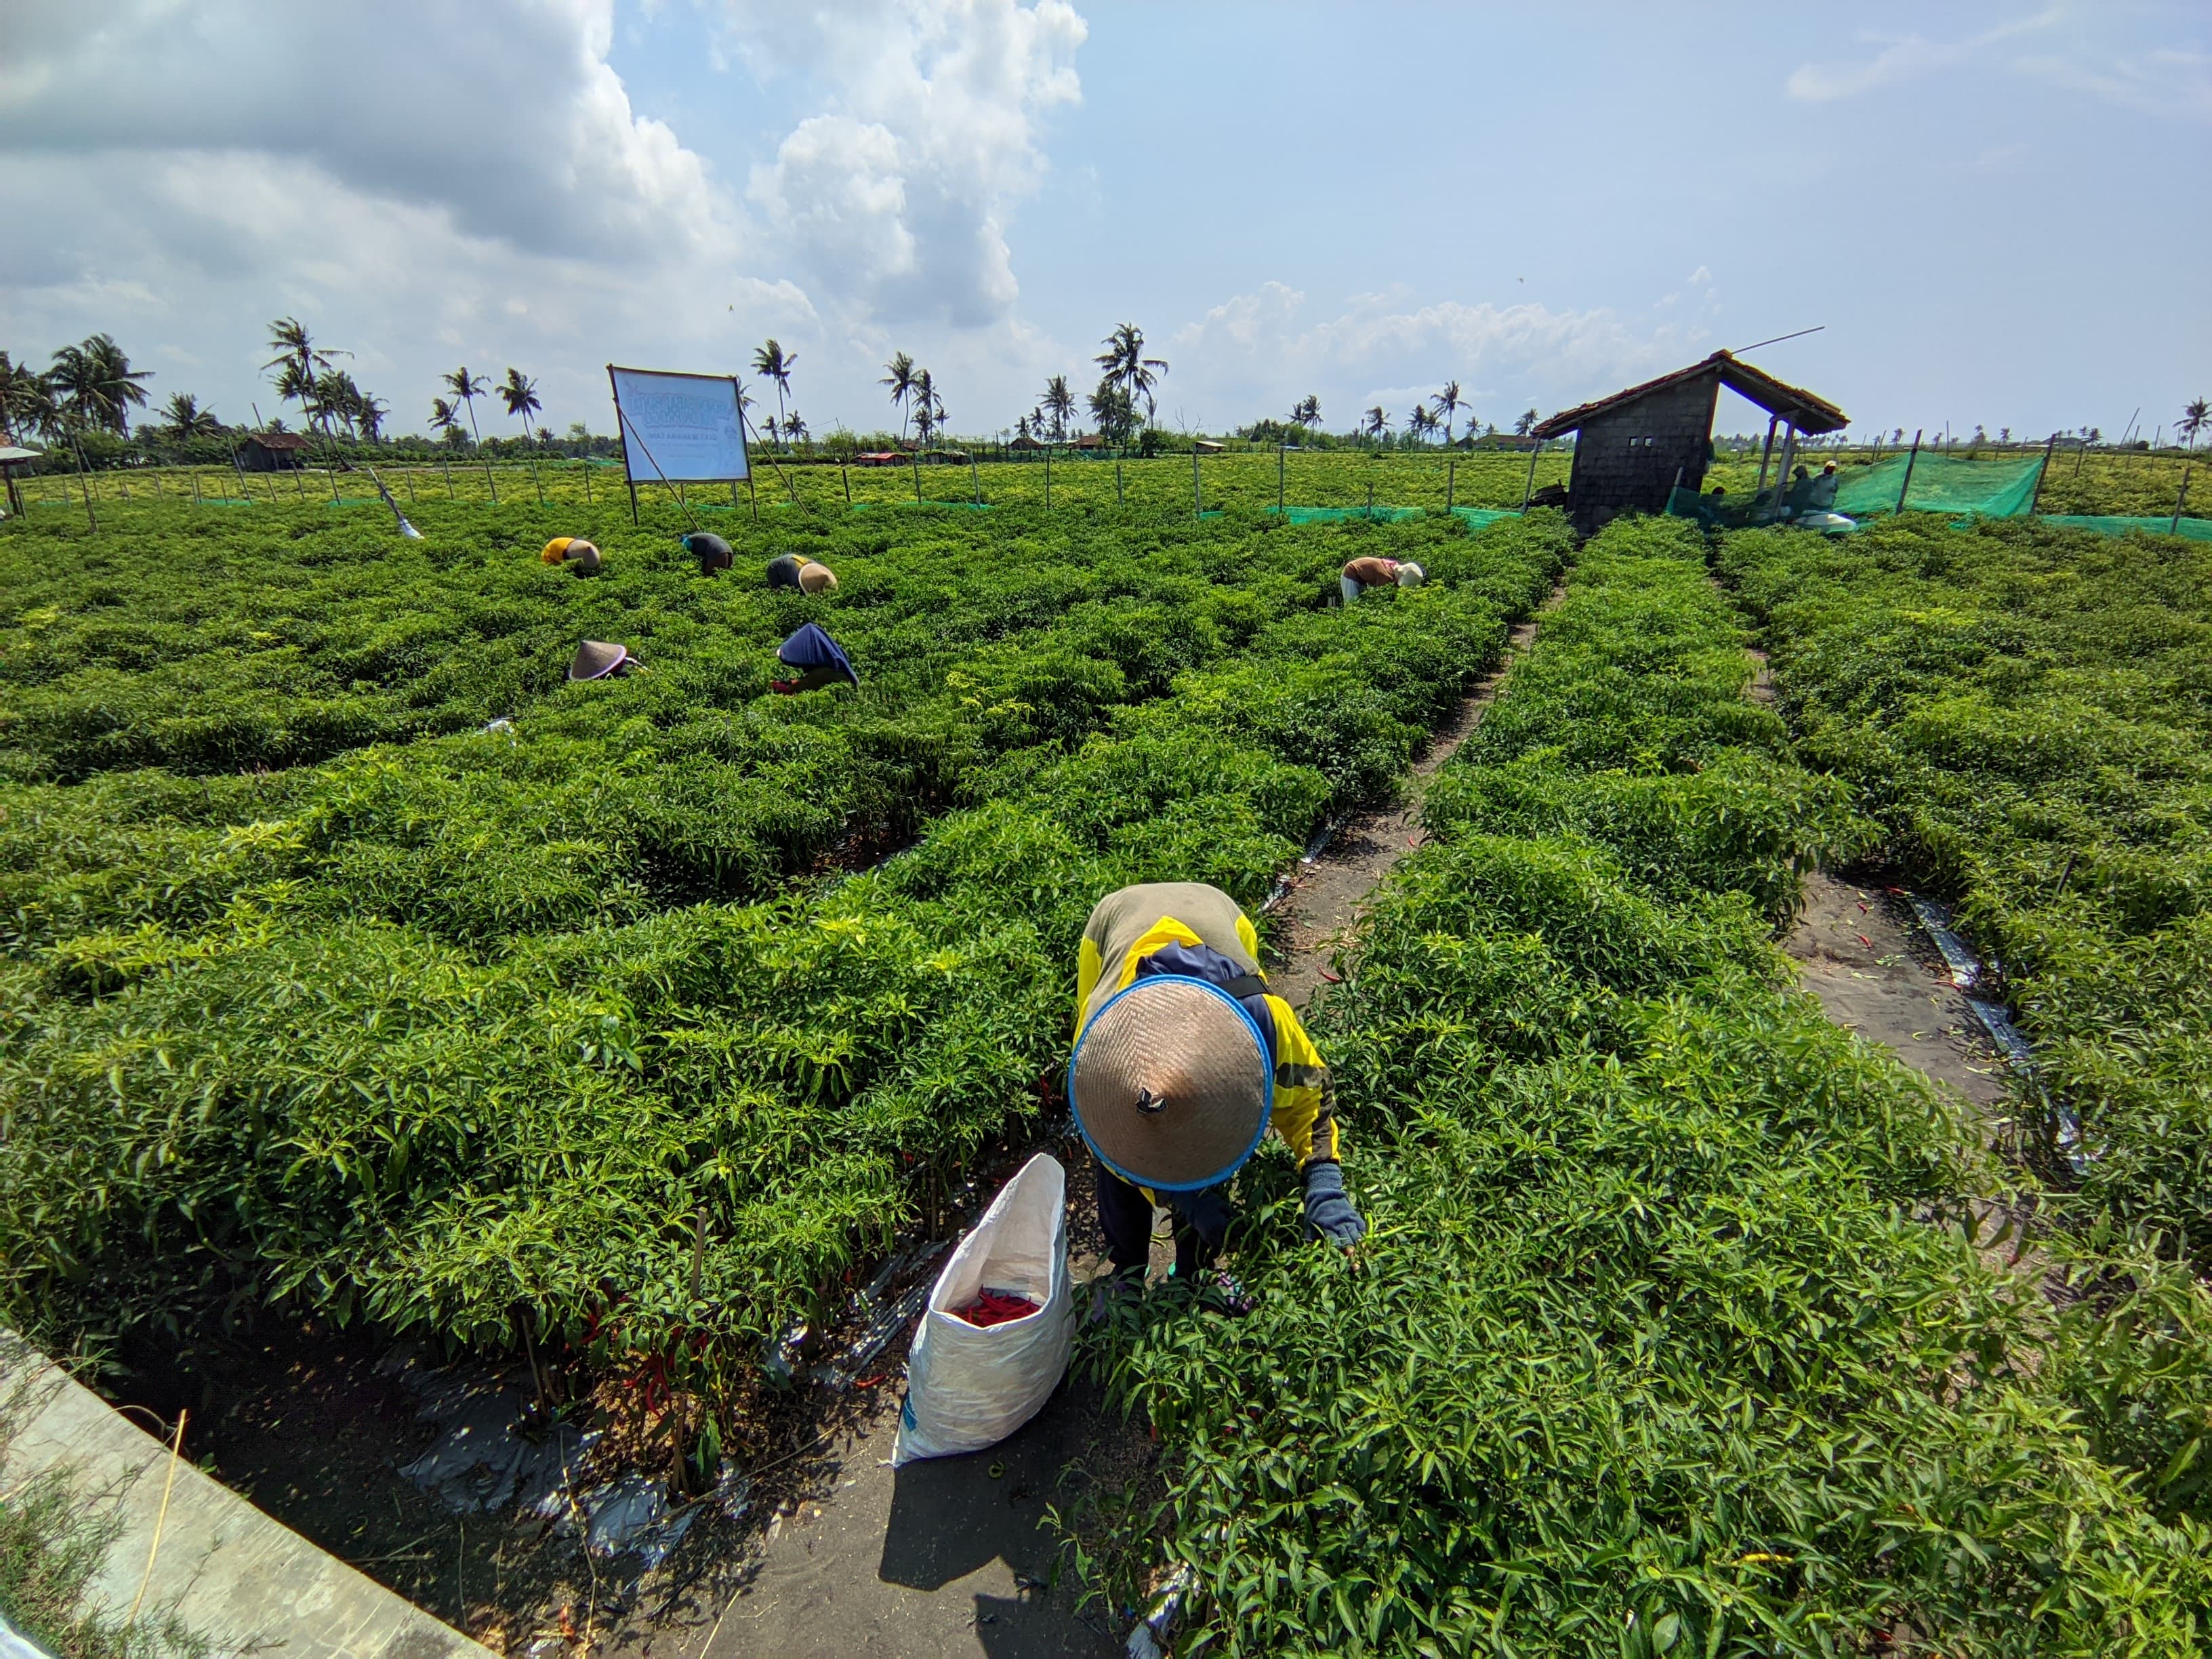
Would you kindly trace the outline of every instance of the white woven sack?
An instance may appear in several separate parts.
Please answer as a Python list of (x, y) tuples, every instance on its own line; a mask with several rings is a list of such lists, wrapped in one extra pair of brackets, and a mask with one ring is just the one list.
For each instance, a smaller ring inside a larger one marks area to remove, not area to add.
[[(1055, 1158), (1040, 1152), (1009, 1181), (972, 1231), (959, 1243), (932, 1290), (909, 1352), (907, 1390), (892, 1463), (982, 1449), (1008, 1437), (1040, 1409), (1066, 1372), (1072, 1338), (1073, 1299), (1066, 1258), (1065, 1170)], [(1036, 1313), (990, 1328), (975, 1327), (950, 1310), (970, 1303), (986, 1288), (1012, 1292), (1041, 1304)]]

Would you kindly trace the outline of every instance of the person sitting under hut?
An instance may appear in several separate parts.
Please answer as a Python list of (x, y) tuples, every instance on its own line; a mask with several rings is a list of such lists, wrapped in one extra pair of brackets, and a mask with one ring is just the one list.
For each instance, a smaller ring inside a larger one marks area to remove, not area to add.
[[(1188, 1282), (1213, 1268), (1234, 1217), (1226, 1184), (1273, 1127), (1300, 1164), (1306, 1234), (1349, 1248), (1366, 1229), (1345, 1193), (1328, 1066), (1287, 1002), (1267, 991), (1254, 925), (1228, 894), (1206, 884), (1169, 883), (1127, 886), (1102, 899), (1090, 915), (1079, 948), (1076, 1040), (1068, 1071), (1068, 1094), (1077, 1123), (1096, 1160), (1098, 1212), (1116, 1283), (1140, 1289), (1149, 1258), (1154, 1205), (1168, 1207), (1175, 1219), (1175, 1276)], [(1237, 1309), (1243, 1297), (1224, 1274), (1212, 1279)]]
[(1394, 584), (1408, 589), (1421, 585), (1425, 574), (1418, 564), (1370, 556), (1356, 558), (1343, 565), (1340, 575), (1340, 593), (1345, 604), (1357, 599), (1367, 588)]
[(858, 686), (858, 678), (842, 649), (816, 623), (804, 623), (780, 645), (777, 656), (786, 667), (800, 671), (793, 679), (770, 681), (770, 690), (778, 695), (793, 695), (822, 689), (842, 681)]
[(1805, 510), (1808, 512), (1828, 512), (1833, 509), (1839, 482), (1836, 465), (1831, 462), (1825, 465), (1822, 472), (1818, 477), (1809, 481), (1805, 492)]

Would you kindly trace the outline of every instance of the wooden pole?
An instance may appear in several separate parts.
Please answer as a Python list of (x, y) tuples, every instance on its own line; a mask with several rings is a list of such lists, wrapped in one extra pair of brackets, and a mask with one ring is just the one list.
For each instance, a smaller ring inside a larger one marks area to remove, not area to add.
[(1520, 511), (1525, 515), (1533, 491), (1533, 483), (1538, 459), (1543, 446), (1544, 440), (1538, 438), (1530, 453), (1530, 459), (1524, 483), (1524, 495)]
[(915, 500), (918, 504), (924, 500), (920, 467), (920, 448), (913, 453), (913, 475)]
[(852, 501), (849, 479), (849, 465), (847, 459), (841, 458), (840, 465), (841, 471), (841, 481), (842, 484), (844, 495), (848, 509), (852, 504)]
[(1286, 514), (1285, 499), (1285, 477), (1287, 445), (1279, 445), (1279, 449), (1278, 509), (1279, 516)]
[(450, 456), (441, 455), (441, 466), (448, 490), (449, 502), (457, 500), (450, 468)]
[(1117, 508), (1124, 504), (1122, 466), (1123, 457), (1118, 450), (1115, 457), (1116, 477), (1116, 496)]
[(2038, 509), (2040, 493), (2047, 471), (2050, 460), (2058, 434), (2055, 430), (2047, 441), (2031, 498), (2030, 516), (2033, 515)]
[(582, 479), (587, 507), (592, 503), (590, 464), (588, 456), (579, 462), (582, 468)]
[(89, 488), (88, 474), (81, 445), (72, 434), (72, 447), (76, 453), (81, 487), (91, 530), (95, 532), (99, 530)]
[(1448, 516), (1454, 509), (1455, 483), (1455, 455), (1448, 457), (1448, 472), (1446, 510)]
[[(242, 495), (249, 502), (252, 499), (246, 474), (237, 451), (234, 450), (231, 456), (239, 479)], [(276, 496), (276, 484), (272, 482), (272, 505)]]
[(2169, 525), (2169, 534), (2178, 533), (2179, 523), (2184, 511), (2193, 463), (2185, 465), (2185, 471), (2172, 516)]
[(749, 468), (746, 477), (747, 490), (752, 523), (756, 526), (759, 524), (757, 490)]
[(1769, 465), (1772, 452), (1775, 432), (1781, 417), (1771, 413), (1769, 424), (1762, 447), (1759, 472), (1754, 488), (1754, 501), (1758, 493), (1765, 489)]
[(1048, 511), (1051, 505), (1051, 471), (1052, 450), (1048, 446), (1045, 450), (1044, 507)]
[(410, 467), (402, 470), (408, 488), (410, 505), (416, 504), (417, 499), (412, 475), (414, 470)]
[[(293, 469), (295, 480), (295, 497), (304, 502), (304, 467), (295, 465)], [(276, 492), (272, 483), (272, 496)]]
[(203, 505), (202, 495), (196, 468), (191, 472), (191, 482), (194, 503), (196, 507)]
[(1200, 455), (1194, 441), (1193, 453), (1194, 510), (1194, 517), (1202, 516), (1202, 496), (1200, 473)]
[(1367, 499), (1365, 513), (1368, 519), (1371, 520), (1374, 512), (1374, 485), (1371, 477), (1367, 484)]
[(1916, 429), (1911, 448), (1907, 459), (1907, 463), (1900, 484), (1895, 511), (1900, 514), (1905, 508), (1906, 500), (1922, 439), (1922, 429)]
[(981, 506), (981, 498), (980, 489), (980, 477), (974, 454), (971, 450), (970, 459), (971, 471), (971, 484), (973, 488), (975, 505)]

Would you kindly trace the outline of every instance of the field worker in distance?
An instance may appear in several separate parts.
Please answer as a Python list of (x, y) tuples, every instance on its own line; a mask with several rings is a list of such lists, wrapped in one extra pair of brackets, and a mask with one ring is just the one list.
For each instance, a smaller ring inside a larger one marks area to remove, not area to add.
[[(1089, 917), (1079, 950), (1076, 1042), (1067, 1077), (1073, 1116), (1096, 1160), (1098, 1212), (1116, 1282), (1140, 1289), (1149, 1255), (1153, 1205), (1164, 1204), (1176, 1218), (1176, 1276), (1188, 1280), (1213, 1267), (1233, 1218), (1226, 1184), (1273, 1127), (1301, 1164), (1306, 1233), (1348, 1248), (1364, 1235), (1364, 1224), (1345, 1194), (1327, 1066), (1286, 1001), (1267, 992), (1254, 926), (1226, 892), (1200, 883), (1133, 884), (1102, 899)], [(1233, 1280), (1214, 1276), (1234, 1311), (1245, 1305)]]
[(581, 642), (568, 667), (567, 677), (570, 681), (594, 681), (625, 672), (639, 665), (624, 647), (617, 643), (586, 640)]
[(1340, 574), (1340, 593), (1346, 605), (1357, 599), (1366, 588), (1395, 584), (1407, 589), (1419, 586), (1425, 575), (1419, 565), (1370, 556), (1352, 559), (1343, 567)]
[(723, 538), (711, 532), (694, 532), (682, 538), (682, 546), (699, 559), (702, 576), (711, 578), (719, 571), (732, 568), (733, 554), (729, 544)]
[(811, 561), (802, 561), (793, 555), (785, 554), (770, 562), (767, 570), (768, 585), (772, 588), (797, 589), (810, 596), (816, 596), (836, 587), (836, 579), (827, 567)]
[(1826, 512), (1833, 510), (1839, 481), (1835, 463), (1830, 462), (1825, 465), (1821, 475), (1809, 482), (1806, 490), (1806, 507), (1808, 512)]
[(822, 689), (842, 680), (857, 687), (859, 680), (844, 652), (823, 629), (810, 621), (796, 630), (778, 647), (778, 659), (788, 668), (801, 671), (793, 679), (770, 681), (771, 690), (779, 695), (793, 695)]
[(541, 561), (550, 565), (569, 565), (580, 574), (596, 574), (601, 567), (601, 553), (592, 542), (578, 538), (561, 537), (549, 542), (541, 553)]

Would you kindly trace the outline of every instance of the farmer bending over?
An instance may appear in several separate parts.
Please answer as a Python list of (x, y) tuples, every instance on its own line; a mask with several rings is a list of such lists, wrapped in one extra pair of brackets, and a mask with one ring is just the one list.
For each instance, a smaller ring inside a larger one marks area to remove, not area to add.
[(1370, 556), (1353, 559), (1343, 566), (1340, 574), (1340, 593), (1346, 605), (1357, 599), (1369, 587), (1388, 586), (1395, 582), (1399, 586), (1408, 588), (1419, 586), (1424, 579), (1424, 573), (1418, 564)]
[(1364, 1233), (1364, 1224), (1345, 1195), (1326, 1065), (1287, 1002), (1267, 992), (1253, 925), (1227, 893), (1200, 883), (1127, 886), (1100, 901), (1088, 920), (1079, 947), (1077, 1037), (1068, 1087), (1077, 1123), (1096, 1158), (1098, 1212), (1115, 1278), (1140, 1285), (1148, 1261), (1153, 1205), (1164, 1204), (1176, 1217), (1176, 1275), (1185, 1279), (1211, 1266), (1223, 1247), (1232, 1215), (1225, 1185), (1273, 1126), (1301, 1164), (1307, 1234), (1349, 1247)]

